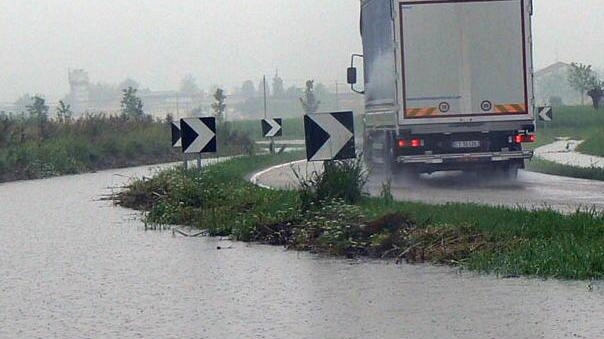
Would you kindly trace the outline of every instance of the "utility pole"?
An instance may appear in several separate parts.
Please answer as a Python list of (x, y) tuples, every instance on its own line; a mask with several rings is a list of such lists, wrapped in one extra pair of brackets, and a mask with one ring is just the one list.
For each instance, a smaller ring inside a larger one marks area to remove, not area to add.
[[(266, 77), (264, 74), (263, 79), (263, 88), (264, 108), (264, 119), (267, 119), (267, 90), (266, 81)], [(269, 151), (270, 155), (275, 153), (274, 144), (274, 138), (270, 136)]]
[(336, 111), (339, 111), (339, 83), (336, 79), (335, 85), (336, 85), (335, 89), (336, 89), (335, 93), (335, 97)]

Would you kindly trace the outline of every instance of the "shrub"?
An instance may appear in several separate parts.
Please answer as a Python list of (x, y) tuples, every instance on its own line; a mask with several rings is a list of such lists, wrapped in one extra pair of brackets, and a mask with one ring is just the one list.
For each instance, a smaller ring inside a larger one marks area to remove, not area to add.
[(324, 201), (328, 201), (336, 199), (340, 199), (349, 204), (353, 204), (359, 201), (364, 194), (363, 190), (368, 178), (368, 174), (362, 164), (362, 157), (354, 160), (334, 161), (328, 161), (324, 162), (324, 168), (322, 172), (314, 171), (310, 174), (302, 175), (299, 171), (294, 169), (294, 174), (299, 182), (300, 188), (299, 194), (303, 209), (309, 209), (312, 204), (319, 204)]

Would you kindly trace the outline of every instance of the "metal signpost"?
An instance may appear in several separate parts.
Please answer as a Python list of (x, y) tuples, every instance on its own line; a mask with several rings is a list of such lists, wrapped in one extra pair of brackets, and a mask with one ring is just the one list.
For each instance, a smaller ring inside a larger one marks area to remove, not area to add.
[(274, 137), (282, 137), (282, 118), (266, 118), (261, 121), (262, 129), (263, 136), (270, 139), (269, 150), (271, 154), (274, 153)]

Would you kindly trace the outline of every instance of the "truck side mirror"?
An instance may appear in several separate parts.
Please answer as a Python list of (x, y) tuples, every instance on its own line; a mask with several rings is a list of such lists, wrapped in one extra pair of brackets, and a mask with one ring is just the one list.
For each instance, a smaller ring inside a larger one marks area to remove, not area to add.
[(349, 67), (347, 70), (347, 82), (348, 84), (353, 85), (357, 83), (357, 69), (354, 67)]
[(355, 84), (357, 83), (357, 68), (353, 65), (355, 65), (355, 59), (359, 58), (363, 60), (363, 55), (357, 54), (352, 54), (351, 59), (350, 67), (347, 70), (347, 83), (351, 85), (351, 90), (355, 92), (360, 94), (364, 94), (364, 90), (359, 90), (355, 88)]

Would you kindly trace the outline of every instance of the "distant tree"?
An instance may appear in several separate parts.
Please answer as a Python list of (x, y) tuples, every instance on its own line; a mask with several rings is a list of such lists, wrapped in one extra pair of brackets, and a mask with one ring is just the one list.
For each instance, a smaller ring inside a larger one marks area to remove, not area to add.
[(593, 70), (591, 65), (586, 65), (579, 63), (571, 63), (568, 76), (568, 80), (571, 87), (579, 92), (581, 96), (581, 104), (584, 105), (584, 99), (586, 91), (590, 90), (596, 76)]
[(317, 112), (321, 102), (317, 100), (314, 91), (314, 82), (315, 81), (311, 80), (306, 81), (306, 86), (303, 97), (299, 98), (303, 108), (305, 114), (311, 114)]
[(242, 85), (240, 91), (241, 95), (246, 98), (246, 99), (251, 98), (256, 96), (256, 90), (254, 86), (254, 83), (250, 80), (246, 80)]
[(221, 88), (217, 88), (213, 96), (215, 101), (211, 106), (214, 112), (217, 122), (218, 126), (219, 124), (220, 126), (225, 119), (225, 114), (226, 106), (225, 102), (226, 96), (225, 97), (224, 92)]
[(144, 115), (142, 100), (136, 95), (137, 91), (134, 87), (129, 87), (122, 90), (121, 108), (121, 112), (124, 117), (129, 117), (137, 119), (142, 118)]
[(187, 74), (181, 81), (180, 89), (180, 93), (187, 96), (192, 97), (196, 97), (200, 95), (201, 91), (196, 82), (196, 80), (191, 74)]
[(67, 104), (62, 100), (60, 100), (58, 105), (56, 109), (56, 112), (57, 118), (59, 122), (63, 122), (71, 120), (72, 114), (72, 112), (70, 108), (71, 106)]
[(277, 71), (273, 79), (272, 88), (272, 93), (274, 97), (283, 97), (285, 93), (284, 86), (282, 78), (278, 76), (278, 71)]
[(130, 88), (134, 88), (132, 89), (138, 90), (140, 86), (140, 84), (136, 81), (130, 78), (128, 78), (124, 80), (118, 85), (118, 89), (120, 90), (124, 90)]
[(591, 97), (592, 99), (594, 109), (599, 110), (599, 105), (604, 95), (604, 89), (603, 91), (604, 82), (600, 81), (601, 80), (594, 79), (591, 85), (591, 89), (587, 92), (587, 95)]
[(48, 120), (48, 114), (49, 106), (45, 104), (45, 99), (38, 95), (35, 95), (32, 99), (32, 103), (26, 106), (27, 111), (31, 117), (40, 120)]
[(45, 99), (38, 95), (35, 95), (32, 99), (33, 101), (30, 105), (26, 106), (28, 112), (31, 118), (37, 120), (39, 133), (38, 134), (39, 140), (45, 139), (46, 135), (46, 127), (48, 120), (48, 116), (49, 106), (45, 104)]

